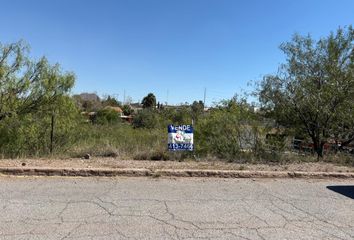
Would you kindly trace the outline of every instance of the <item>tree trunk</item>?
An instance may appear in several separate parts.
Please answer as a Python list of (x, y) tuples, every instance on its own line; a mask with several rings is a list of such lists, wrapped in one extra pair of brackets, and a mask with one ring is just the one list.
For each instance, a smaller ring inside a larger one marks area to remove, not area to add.
[(314, 153), (315, 151), (317, 155), (317, 159), (323, 158), (323, 151), (325, 142), (321, 141), (319, 137), (315, 136), (312, 136), (312, 138), (314, 146)]
[(323, 158), (324, 143), (320, 143), (317, 149), (316, 149), (318, 160), (320, 159), (318, 158)]

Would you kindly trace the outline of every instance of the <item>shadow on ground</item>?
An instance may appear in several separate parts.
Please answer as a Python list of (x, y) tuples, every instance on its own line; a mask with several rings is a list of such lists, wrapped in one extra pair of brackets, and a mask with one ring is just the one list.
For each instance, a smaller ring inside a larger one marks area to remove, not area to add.
[(349, 185), (347, 186), (343, 185), (341, 186), (327, 186), (327, 189), (329, 189), (335, 192), (343, 195), (352, 199), (354, 199), (354, 185)]

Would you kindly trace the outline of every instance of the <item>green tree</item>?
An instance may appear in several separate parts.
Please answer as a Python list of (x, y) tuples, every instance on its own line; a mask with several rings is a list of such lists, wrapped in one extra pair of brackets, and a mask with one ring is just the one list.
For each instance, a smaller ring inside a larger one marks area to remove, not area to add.
[(69, 133), (73, 130), (78, 122), (80, 117), (73, 101), (68, 95), (74, 84), (75, 78), (73, 73), (63, 73), (60, 68), (59, 64), (51, 65), (45, 57), (37, 61), (29, 59), (29, 47), (22, 41), (18, 42), (9, 44), (0, 44), (0, 148), (3, 154), (8, 154), (12, 156), (18, 156), (22, 154), (31, 155), (41, 154), (51, 152), (56, 147), (61, 149), (71, 141), (72, 137)]
[(173, 110), (172, 113), (171, 118), (170, 118), (172, 122), (170, 123), (177, 124), (190, 124), (192, 121), (192, 117), (190, 108), (186, 106), (183, 106)]
[(63, 96), (58, 98), (55, 107), (52, 105), (41, 106), (35, 113), (29, 113), (25, 115), (17, 115), (5, 118), (0, 123), (0, 148), (1, 154), (8, 157), (42, 156), (51, 153), (63, 153), (78, 140), (80, 132), (78, 129), (82, 121), (82, 117), (79, 112), (72, 98), (68, 96)]
[(193, 119), (197, 119), (199, 116), (200, 115), (204, 112), (204, 105), (203, 101), (194, 101), (191, 106), (192, 114)]
[(116, 99), (114, 97), (108, 96), (106, 99), (102, 100), (102, 105), (105, 106), (121, 107), (122, 107), (122, 104)]
[(28, 55), (29, 51), (27, 45), (21, 41), (16, 43), (6, 44), (0, 44), (0, 121), (8, 117), (19, 115), (24, 115), (37, 112), (43, 106), (52, 104), (56, 102), (63, 96), (68, 93), (74, 84), (75, 78), (72, 73), (62, 73), (59, 64), (50, 65), (44, 56), (38, 61), (30, 60)]
[(278, 74), (265, 76), (260, 85), (259, 92), (260, 101), (264, 109), (272, 113), (279, 123), (294, 128), (300, 132), (306, 133), (313, 143), (315, 151), (319, 158), (323, 156), (324, 145), (330, 137), (337, 135), (345, 136), (345, 132), (349, 130), (353, 132), (353, 128), (350, 129), (350, 125), (353, 121), (354, 115), (354, 29), (350, 26), (347, 28), (340, 28), (334, 33), (317, 41), (313, 40), (311, 36), (306, 36), (294, 35), (292, 41), (281, 44), (280, 48), (286, 55), (286, 63), (280, 66)]
[(144, 97), (142, 101), (143, 107), (144, 108), (155, 108), (156, 106), (156, 98), (154, 94), (153, 93), (149, 93), (148, 95)]

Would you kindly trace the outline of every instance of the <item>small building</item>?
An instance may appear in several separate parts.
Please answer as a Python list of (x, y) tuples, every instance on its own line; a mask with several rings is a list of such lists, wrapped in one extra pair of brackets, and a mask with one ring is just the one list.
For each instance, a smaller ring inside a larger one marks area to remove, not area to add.
[(123, 110), (119, 107), (107, 106), (103, 109), (107, 109), (112, 110), (116, 112), (121, 116), (125, 115), (123, 114)]

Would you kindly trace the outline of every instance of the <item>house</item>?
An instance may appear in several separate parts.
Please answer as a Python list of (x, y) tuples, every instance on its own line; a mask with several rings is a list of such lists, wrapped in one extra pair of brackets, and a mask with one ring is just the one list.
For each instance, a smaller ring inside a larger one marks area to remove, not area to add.
[(129, 104), (129, 105), (133, 111), (133, 112), (137, 113), (139, 111), (143, 109), (143, 105), (140, 103), (133, 103)]
[(120, 107), (106, 106), (104, 109), (112, 110), (116, 112), (121, 118), (124, 114), (123, 113), (123, 111)]
[(120, 107), (116, 107), (108, 106), (104, 108), (106, 109), (110, 109), (116, 112), (118, 113), (116, 114), (120, 114), (119, 115), (121, 119), (121, 120), (125, 121), (129, 123), (132, 123), (133, 119), (133, 116), (125, 116), (122, 109)]

